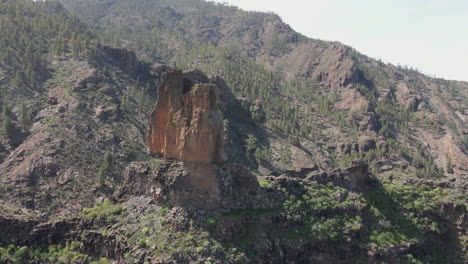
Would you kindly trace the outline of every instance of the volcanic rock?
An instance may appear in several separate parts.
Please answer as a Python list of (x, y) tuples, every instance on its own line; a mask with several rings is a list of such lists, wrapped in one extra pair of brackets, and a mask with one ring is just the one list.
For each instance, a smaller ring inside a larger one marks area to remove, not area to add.
[(375, 148), (375, 140), (367, 136), (364, 135), (360, 137), (358, 141), (359, 148), (359, 152), (361, 153), (365, 153), (369, 151), (370, 150)]
[(121, 189), (114, 195), (113, 199), (118, 200), (130, 195), (146, 195), (152, 197), (157, 204), (165, 206), (176, 206), (180, 207), (193, 208), (225, 210), (242, 208), (249, 205), (253, 206), (254, 200), (252, 199), (260, 188), (259, 184), (255, 176), (250, 173), (248, 169), (228, 162), (221, 166), (214, 164), (200, 163), (196, 164), (192, 163), (185, 163), (167, 160), (162, 160), (156, 165), (149, 162), (134, 162), (127, 167), (125, 173), (125, 183)]
[(406, 83), (400, 83), (397, 87), (395, 94), (398, 103), (404, 106), (406, 110), (412, 111), (416, 111), (418, 110), (418, 106), (421, 101), (421, 96), (413, 94)]
[(192, 87), (190, 79), (184, 78), (182, 71), (172, 69), (163, 74), (163, 82), (158, 91), (159, 98), (151, 117), (146, 141), (151, 154), (161, 155), (167, 158), (173, 158), (188, 162), (199, 163), (222, 163), (228, 159), (224, 151), (223, 120), (221, 112), (218, 109), (216, 99), (216, 86), (209, 84), (198, 84)]
[(333, 182), (334, 185), (339, 186), (351, 191), (357, 192), (361, 192), (369, 188), (372, 180), (370, 176), (369, 168), (368, 164), (360, 160), (356, 160), (352, 162), (350, 167), (343, 169), (337, 169), (333, 171), (329, 172), (320, 172), (310, 173), (305, 180), (309, 182), (316, 182), (322, 184)]

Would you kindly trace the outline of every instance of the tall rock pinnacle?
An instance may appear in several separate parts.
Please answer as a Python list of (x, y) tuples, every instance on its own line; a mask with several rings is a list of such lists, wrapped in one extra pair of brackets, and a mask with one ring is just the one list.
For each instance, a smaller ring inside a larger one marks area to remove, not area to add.
[(191, 81), (184, 78), (182, 71), (174, 69), (171, 69), (163, 75), (163, 83), (158, 89), (158, 100), (150, 120), (149, 129), (146, 140), (150, 153), (193, 163), (221, 163), (227, 160), (227, 156), (224, 151), (223, 120), (221, 112), (218, 110), (216, 100), (216, 87), (211, 84), (198, 84), (192, 87)]

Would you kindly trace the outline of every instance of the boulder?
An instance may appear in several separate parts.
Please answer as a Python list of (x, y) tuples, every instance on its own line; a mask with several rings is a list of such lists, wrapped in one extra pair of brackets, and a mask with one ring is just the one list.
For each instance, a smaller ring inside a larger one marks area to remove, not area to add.
[(47, 104), (52, 105), (57, 105), (58, 103), (58, 98), (53, 96), (49, 97), (48, 96), (47, 103)]
[(376, 145), (377, 149), (385, 149), (385, 151), (388, 147), (388, 144), (386, 140), (383, 136), (379, 136), (378, 141), (377, 140)]
[(381, 172), (384, 172), (392, 170), (394, 167), (391, 165), (383, 165), (383, 166), (379, 168), (380, 173)]
[(337, 143), (337, 151), (339, 155), (343, 155), (353, 153), (351, 152), (356, 152), (358, 151), (358, 147), (356, 143), (350, 143), (340, 142), (342, 143)]
[(364, 136), (359, 137), (358, 142), (359, 148), (359, 152), (361, 153), (365, 153), (369, 151), (370, 150), (375, 148), (375, 140), (368, 136), (362, 135)]
[(95, 113), (94, 117), (104, 121), (109, 119), (114, 120), (118, 118), (119, 116), (119, 112), (116, 106), (108, 106), (108, 107), (100, 105), (95, 109)]

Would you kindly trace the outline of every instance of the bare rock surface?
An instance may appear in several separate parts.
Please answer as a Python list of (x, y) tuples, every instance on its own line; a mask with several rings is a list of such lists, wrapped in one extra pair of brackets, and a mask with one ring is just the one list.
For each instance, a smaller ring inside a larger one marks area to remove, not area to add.
[[(242, 186), (247, 182), (246, 193), (255, 193), (258, 183), (255, 177), (247, 170), (238, 165), (230, 164), (224, 164), (227, 160), (227, 156), (224, 150), (223, 118), (216, 99), (219, 97), (223, 106), (233, 99), (214, 84), (200, 83), (210, 81), (202, 72), (196, 71), (185, 73), (175, 69), (169, 69), (163, 76), (163, 82), (158, 91), (158, 99), (150, 121), (146, 142), (151, 154), (160, 155), (166, 159), (175, 159), (181, 161), (172, 163), (172, 165), (156, 169), (149, 167), (144, 167), (146, 172), (141, 186), (145, 189), (143, 193), (152, 195), (159, 204), (175, 206), (189, 206), (200, 207), (209, 209), (230, 206), (224, 203), (235, 204), (232, 200), (234, 186), (244, 192)], [(141, 174), (137, 166), (128, 168), (127, 179), (131, 179)], [(134, 180), (128, 180), (128, 185), (135, 185)]]
[(236, 209), (253, 206), (254, 201), (250, 198), (256, 195), (260, 188), (256, 178), (247, 169), (233, 164), (227, 163), (221, 166), (212, 164), (193, 164), (174, 161), (162, 160), (156, 164), (145, 162), (136, 162), (132, 164), (126, 169), (125, 175), (125, 183), (121, 189), (114, 195), (114, 199), (116, 200), (135, 195), (145, 195), (151, 197), (158, 204), (164, 206), (177, 206), (186, 208), (215, 209), (221, 210), (226, 209)]
[(365, 153), (372, 149), (374, 149), (376, 144), (375, 141), (375, 140), (368, 136), (362, 135), (364, 136), (359, 137), (358, 143), (359, 145), (359, 152), (361, 153)]
[(184, 79), (182, 71), (172, 69), (163, 75), (164, 82), (158, 89), (159, 98), (151, 118), (149, 131), (147, 137), (147, 143), (150, 153), (155, 154), (160, 154), (167, 158), (174, 158), (189, 162), (202, 163), (210, 163), (214, 162), (219, 163), (226, 161), (227, 157), (224, 151), (223, 126), (222, 116), (217, 107), (216, 100), (216, 86), (209, 84), (198, 84), (193, 87), (187, 84), (190, 80)]
[(345, 169), (338, 169), (330, 172), (326, 172), (312, 173), (307, 176), (306, 181), (315, 181), (324, 184), (332, 181), (334, 185), (342, 187), (347, 189), (351, 191), (355, 191), (357, 192), (369, 189), (372, 179), (370, 176), (368, 164), (362, 161), (358, 160), (353, 162), (352, 166)]

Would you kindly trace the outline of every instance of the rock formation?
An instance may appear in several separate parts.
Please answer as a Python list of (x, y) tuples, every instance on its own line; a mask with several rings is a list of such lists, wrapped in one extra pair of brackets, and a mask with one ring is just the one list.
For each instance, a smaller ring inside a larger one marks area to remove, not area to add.
[(366, 153), (371, 150), (374, 149), (375, 149), (376, 144), (375, 140), (368, 136), (364, 135), (363, 135), (359, 137), (358, 142), (359, 149), (359, 153)]
[(193, 87), (191, 81), (183, 76), (183, 74), (180, 70), (171, 69), (163, 75), (163, 82), (158, 91), (159, 98), (151, 117), (146, 141), (151, 154), (161, 155), (167, 158), (173, 158), (192, 163), (222, 163), (228, 159), (224, 151), (223, 124), (222, 116), (217, 106), (216, 99), (216, 86), (209, 84), (197, 84)]
[[(127, 169), (127, 183), (133, 191), (137, 190), (141, 193), (150, 194), (160, 204), (168, 206), (197, 207), (206, 209), (238, 207), (247, 203), (245, 199), (259, 188), (258, 180), (250, 172), (241, 166), (227, 162), (227, 156), (224, 149), (223, 120), (222, 110), (242, 108), (236, 105), (234, 97), (229, 93), (223, 80), (219, 78), (209, 79), (200, 71), (183, 72), (175, 69), (170, 69), (162, 75), (163, 81), (158, 90), (158, 100), (150, 119), (146, 142), (150, 153), (154, 155), (160, 155), (165, 158), (164, 162), (155, 168), (142, 164)], [(129, 193), (127, 189), (122, 188), (121, 194)], [(183, 162), (170, 161), (175, 159)], [(239, 205), (236, 201), (242, 201)]]

